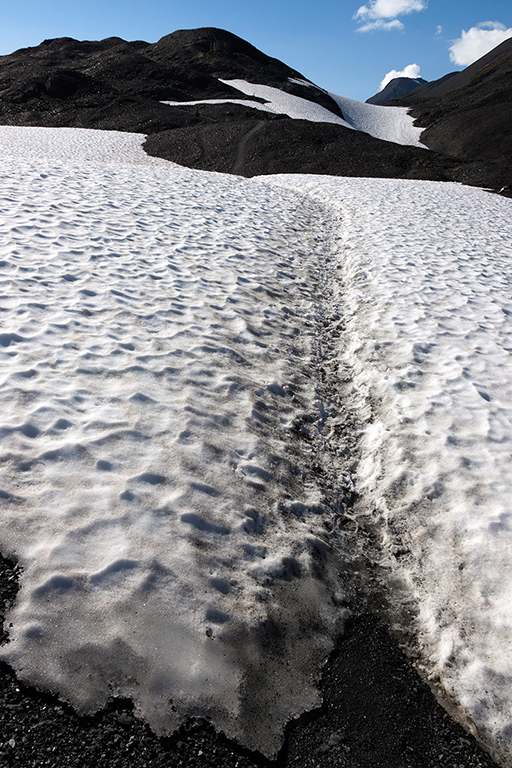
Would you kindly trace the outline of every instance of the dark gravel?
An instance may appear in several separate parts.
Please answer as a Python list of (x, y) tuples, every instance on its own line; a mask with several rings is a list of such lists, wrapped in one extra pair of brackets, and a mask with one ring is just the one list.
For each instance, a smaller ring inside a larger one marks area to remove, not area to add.
[(148, 154), (171, 160), (192, 168), (251, 176), (275, 173), (307, 173), (346, 176), (425, 179), (442, 181), (466, 179), (467, 183), (480, 183), (479, 171), (476, 166), (423, 149), (386, 142), (335, 124), (317, 123), (272, 115), (269, 120), (263, 112), (254, 113), (250, 108), (229, 105), (229, 115), (217, 108), (204, 105), (198, 112), (201, 118), (196, 124), (151, 134), (143, 146)]

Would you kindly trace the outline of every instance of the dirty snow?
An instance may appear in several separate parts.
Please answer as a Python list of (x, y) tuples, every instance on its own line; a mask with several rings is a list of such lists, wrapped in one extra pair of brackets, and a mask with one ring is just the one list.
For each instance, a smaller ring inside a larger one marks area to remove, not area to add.
[(432, 682), (447, 693), (470, 729), (476, 728), (506, 766), (512, 764), (512, 425), (512, 234), (511, 201), (474, 188), (435, 182), (298, 176), (275, 176), (271, 183), (302, 191), (338, 216), (339, 250), (343, 279), (338, 288), (347, 327), (339, 346), (342, 392), (355, 409), (362, 424), (361, 455), (355, 484), (359, 494), (358, 516), (376, 523), (382, 534), (383, 565), (402, 581), (403, 592), (418, 612), (416, 627), (422, 663)]
[[(189, 715), (202, 714), (247, 746), (275, 756), (286, 721), (319, 703), (314, 680), (330, 648), (345, 586), (334, 581), (327, 527), (336, 515), (312, 466), (327, 467), (340, 444), (318, 372), (326, 355), (337, 362), (339, 393), (360, 424), (360, 458), (356, 472), (357, 515), (381, 531), (380, 562), (403, 587), (395, 596), (398, 622), (403, 601), (415, 609), (418, 650), (425, 673), (450, 696), (469, 729), (475, 727), (506, 766), (511, 764), (512, 656), (511, 457), (512, 445), (512, 281), (510, 201), (461, 185), (419, 181), (288, 176), (249, 180), (183, 169), (164, 161), (142, 160), (141, 137), (124, 134), (106, 150), (104, 132), (2, 128), (0, 186), (1, 335), (0, 424), (0, 550), (18, 557), (24, 569), (18, 601), (9, 615), (11, 641), (1, 652), (23, 679), (58, 692), (83, 712), (99, 707), (111, 694), (133, 697), (137, 710), (158, 733), (168, 732)], [(321, 330), (336, 311), (345, 326), (335, 347), (327, 348)], [(350, 480), (340, 474), (334, 498)]]

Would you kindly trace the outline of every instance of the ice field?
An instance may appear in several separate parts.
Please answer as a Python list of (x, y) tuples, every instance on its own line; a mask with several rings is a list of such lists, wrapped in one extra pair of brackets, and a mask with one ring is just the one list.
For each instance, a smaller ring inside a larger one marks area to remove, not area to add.
[(112, 695), (132, 696), (138, 712), (159, 733), (169, 732), (188, 716), (202, 715), (247, 746), (275, 756), (286, 721), (319, 704), (316, 680), (344, 618), (345, 586), (336, 576), (345, 555), (341, 500), (354, 482), (359, 501), (350, 513), (379, 530), (382, 550), (373, 554), (401, 587), (396, 596), (397, 623), (404, 603), (416, 607), (415, 629), (423, 673), (448, 694), (470, 730), (475, 728), (505, 764), (511, 765), (512, 593), (510, 511), (511, 485), (511, 202), (478, 189), (434, 182), (277, 175), (253, 180), (185, 169), (144, 155), (141, 136), (74, 129), (0, 128), (1, 381), (0, 386), (0, 552), (17, 557), (23, 568), (20, 594), (8, 617), (10, 641), (0, 652), (23, 680), (54, 691), (85, 713), (99, 707)]

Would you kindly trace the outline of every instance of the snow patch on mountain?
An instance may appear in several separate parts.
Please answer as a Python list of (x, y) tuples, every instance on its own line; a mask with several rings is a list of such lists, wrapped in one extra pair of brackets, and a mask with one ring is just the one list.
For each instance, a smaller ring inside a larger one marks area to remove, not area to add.
[[(316, 122), (332, 123), (369, 134), (380, 139), (404, 145), (416, 146), (427, 149), (418, 139), (423, 129), (414, 126), (412, 117), (407, 114), (407, 109), (398, 107), (385, 109), (343, 97), (332, 93), (328, 94), (339, 106), (346, 119), (341, 118), (319, 104), (270, 86), (251, 83), (244, 80), (220, 80), (247, 95), (262, 99), (264, 103), (249, 100), (225, 99), (198, 100), (185, 102), (167, 101), (163, 103), (173, 106), (232, 103), (250, 107), (263, 111), (286, 115), (294, 119), (301, 119)], [(318, 88), (314, 84), (298, 79), (290, 79), (290, 81), (313, 88)]]
[(425, 145), (421, 143), (419, 138), (424, 128), (414, 126), (414, 118), (408, 114), (407, 108), (401, 107), (385, 107), (361, 102), (334, 94), (328, 93), (338, 105), (349, 123), (357, 130), (365, 132), (377, 138), (403, 145), (415, 146), (427, 149)]
[[(373, 105), (361, 102), (326, 91), (322, 91), (327, 94), (337, 103), (350, 126), (357, 130), (368, 133), (376, 138), (404, 145), (417, 146), (426, 149), (427, 147), (419, 141), (419, 136), (424, 129), (413, 126), (414, 119), (408, 113), (407, 108), (394, 107), (389, 109), (385, 112), (375, 109)], [(314, 84), (303, 79), (290, 78), (290, 82), (322, 90)]]

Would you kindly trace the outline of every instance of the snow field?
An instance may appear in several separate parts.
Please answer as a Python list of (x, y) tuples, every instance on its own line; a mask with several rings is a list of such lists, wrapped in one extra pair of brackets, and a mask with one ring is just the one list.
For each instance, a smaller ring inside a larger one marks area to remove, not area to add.
[(226, 80), (220, 79), (220, 81), (238, 90), (247, 95), (263, 99), (269, 111), (279, 114), (285, 114), (294, 119), (302, 119), (314, 122), (324, 122), (338, 124), (348, 128), (352, 127), (349, 123), (319, 104), (288, 93), (274, 87), (251, 83), (240, 79)]
[[(346, 119), (341, 118), (324, 107), (316, 103), (273, 87), (252, 83), (242, 80), (220, 80), (247, 95), (263, 99), (264, 103), (240, 99), (216, 99), (184, 102), (168, 101), (162, 102), (171, 106), (206, 104), (236, 103), (263, 111), (287, 115), (293, 119), (297, 119), (338, 124), (351, 129), (365, 132), (377, 138), (395, 143), (426, 148), (418, 139), (424, 128), (413, 127), (413, 118), (409, 116), (406, 108), (387, 108), (359, 102), (332, 93), (328, 94), (339, 106)], [(314, 88), (319, 88), (306, 81), (291, 79), (291, 81)]]
[(297, 176), (275, 176), (270, 183), (299, 190), (339, 216), (339, 258), (342, 265), (339, 301), (344, 303), (346, 330), (339, 347), (342, 393), (355, 408), (361, 422), (361, 457), (356, 478), (359, 519), (370, 519), (382, 531), (383, 563), (396, 581), (398, 575), (417, 612), (416, 627), (423, 665), (435, 685), (446, 692), (468, 728), (476, 730), (503, 765), (512, 765), (511, 719), (512, 699), (512, 480), (511, 465), (512, 443), (512, 231), (510, 201), (478, 189), (434, 182)]
[(0, 546), (3, 553), (16, 556), (23, 568), (22, 587), (10, 615), (10, 641), (1, 652), (23, 680), (58, 693), (82, 712), (94, 711), (113, 695), (132, 697), (138, 711), (157, 733), (169, 733), (189, 716), (209, 716), (217, 729), (272, 757), (280, 747), (285, 722), (320, 703), (315, 682), (331, 646), (334, 628), (343, 612), (329, 574), (329, 544), (324, 521), (332, 515), (310, 471), (326, 416), (315, 375), (320, 254), (329, 246), (318, 205), (268, 185), (220, 175), (185, 170), (164, 161), (141, 163), (141, 137), (55, 129), (0, 129), (3, 165), (0, 174), (0, 305), (2, 319), (0, 397)]
[[(511, 766), (512, 591), (510, 514), (512, 413), (510, 201), (461, 185), (419, 181), (285, 176), (248, 180), (189, 170), (143, 155), (142, 136), (69, 130), (2, 128), (0, 186), (0, 357), (0, 551), (17, 556), (23, 567), (22, 588), (9, 616), (11, 641), (1, 652), (23, 680), (57, 692), (82, 712), (98, 709), (111, 695), (132, 697), (138, 711), (158, 733), (168, 733), (189, 716), (203, 716), (247, 746), (273, 757), (279, 748), (285, 721), (318, 704), (315, 680), (329, 650), (345, 587), (337, 583), (328, 530), (345, 483), (336, 420), (319, 380), (322, 366), (337, 370), (340, 392), (361, 423), (357, 515), (382, 531), (381, 563), (404, 590), (395, 596), (398, 622), (404, 592), (417, 611), (416, 630), (423, 668), (505, 766)], [(344, 328), (335, 347), (320, 331), (333, 317)]]

